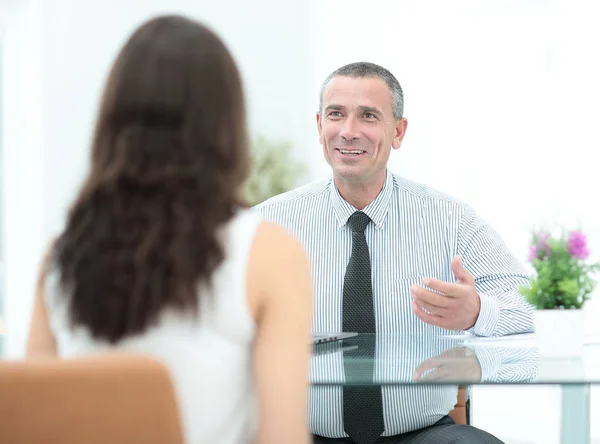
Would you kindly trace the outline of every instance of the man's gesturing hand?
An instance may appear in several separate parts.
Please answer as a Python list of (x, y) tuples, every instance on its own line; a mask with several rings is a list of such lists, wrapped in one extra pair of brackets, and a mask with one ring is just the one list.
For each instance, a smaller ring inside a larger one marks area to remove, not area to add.
[(424, 322), (450, 330), (466, 330), (474, 326), (478, 318), (480, 309), (480, 299), (475, 286), (474, 278), (462, 265), (460, 256), (456, 256), (452, 261), (451, 268), (456, 278), (456, 283), (450, 283), (428, 278), (423, 280), (423, 285), (429, 289), (415, 285), (411, 285), (412, 306), (415, 313)]

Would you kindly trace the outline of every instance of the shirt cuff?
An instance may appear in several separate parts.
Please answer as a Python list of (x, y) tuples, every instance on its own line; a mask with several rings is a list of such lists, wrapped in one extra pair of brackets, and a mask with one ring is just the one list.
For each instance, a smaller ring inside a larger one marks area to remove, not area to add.
[(474, 352), (479, 362), (481, 370), (481, 382), (493, 382), (498, 373), (501, 363), (501, 358), (494, 347), (466, 347)]
[(480, 312), (475, 325), (466, 331), (479, 336), (493, 336), (498, 323), (500, 313), (500, 309), (496, 298), (489, 293), (479, 293), (480, 301)]

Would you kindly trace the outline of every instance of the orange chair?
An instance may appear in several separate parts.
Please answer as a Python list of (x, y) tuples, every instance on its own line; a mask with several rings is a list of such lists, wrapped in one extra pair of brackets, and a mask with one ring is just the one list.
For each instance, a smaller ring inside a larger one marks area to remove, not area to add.
[(50, 358), (26, 361), (0, 362), (0, 443), (23, 444), (39, 443), (58, 444), (129, 444), (134, 443), (157, 444), (182, 444), (183, 440), (177, 405), (168, 372), (162, 364), (145, 357), (120, 354), (107, 355), (95, 357), (63, 360)]

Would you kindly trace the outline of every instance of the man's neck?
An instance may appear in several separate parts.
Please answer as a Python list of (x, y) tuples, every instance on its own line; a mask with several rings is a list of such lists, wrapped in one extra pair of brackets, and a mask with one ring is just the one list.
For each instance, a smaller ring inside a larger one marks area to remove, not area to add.
[(379, 194), (382, 190), (386, 179), (386, 174), (385, 172), (381, 177), (369, 182), (351, 181), (347, 181), (338, 177), (334, 178), (336, 186), (342, 198), (358, 210), (362, 210), (372, 202)]

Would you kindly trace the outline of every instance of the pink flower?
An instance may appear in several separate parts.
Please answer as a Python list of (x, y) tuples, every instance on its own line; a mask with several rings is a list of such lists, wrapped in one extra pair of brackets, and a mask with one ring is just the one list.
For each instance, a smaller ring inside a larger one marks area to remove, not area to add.
[(538, 232), (534, 237), (533, 244), (529, 248), (529, 252), (528, 259), (530, 262), (537, 258), (541, 258), (550, 253), (550, 247), (548, 243), (549, 233), (543, 232)]
[(537, 241), (538, 247), (539, 247), (546, 252), (550, 252), (550, 248), (548, 242), (549, 237), (549, 233), (543, 232), (539, 232), (537, 235)]
[(587, 245), (586, 236), (582, 232), (578, 231), (571, 231), (567, 243), (567, 247), (569, 252), (573, 257), (581, 260), (586, 259), (589, 255), (589, 251)]
[(536, 246), (535, 245), (531, 245), (530, 244), (529, 249), (528, 261), (531, 262), (538, 256), (538, 250)]

